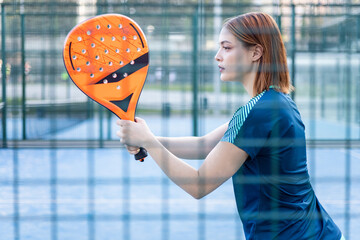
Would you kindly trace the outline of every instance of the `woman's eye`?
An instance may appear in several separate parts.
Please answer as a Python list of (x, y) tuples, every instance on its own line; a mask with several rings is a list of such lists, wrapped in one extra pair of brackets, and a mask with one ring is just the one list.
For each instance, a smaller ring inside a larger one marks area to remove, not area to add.
[(225, 50), (229, 50), (231, 48), (229, 47), (223, 47)]

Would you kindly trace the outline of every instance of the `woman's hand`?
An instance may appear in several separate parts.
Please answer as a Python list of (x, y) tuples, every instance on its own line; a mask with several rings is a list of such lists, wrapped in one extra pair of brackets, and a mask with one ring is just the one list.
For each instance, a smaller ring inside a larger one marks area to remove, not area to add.
[(117, 136), (121, 137), (120, 138), (120, 142), (126, 145), (127, 149), (131, 154), (135, 154), (138, 152), (138, 148), (140, 147), (144, 147), (145, 148), (154, 141), (155, 141), (155, 137), (148, 127), (144, 119), (139, 118), (135, 118), (135, 122), (134, 122), (127, 120), (119, 120), (115, 123), (120, 126), (120, 130), (118, 131), (117, 132)]
[(126, 148), (129, 153), (129, 154), (136, 155), (138, 152), (139, 154), (140, 148), (138, 147), (136, 147), (125, 145)]

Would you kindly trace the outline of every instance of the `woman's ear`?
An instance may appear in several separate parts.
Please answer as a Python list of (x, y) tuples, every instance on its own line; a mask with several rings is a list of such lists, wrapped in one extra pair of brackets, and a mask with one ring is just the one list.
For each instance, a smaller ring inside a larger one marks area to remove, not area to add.
[(252, 60), (254, 61), (258, 61), (261, 57), (263, 54), (263, 47), (261, 45), (257, 44), (258, 45), (253, 46), (252, 56)]

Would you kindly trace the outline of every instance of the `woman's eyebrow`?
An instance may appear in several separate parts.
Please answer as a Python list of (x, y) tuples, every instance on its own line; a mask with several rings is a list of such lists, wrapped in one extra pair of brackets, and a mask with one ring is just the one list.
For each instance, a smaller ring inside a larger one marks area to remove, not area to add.
[(231, 44), (231, 42), (227, 40), (223, 40), (225, 41), (221, 41), (220, 44), (221, 45), (225, 44), (223, 43), (227, 43)]

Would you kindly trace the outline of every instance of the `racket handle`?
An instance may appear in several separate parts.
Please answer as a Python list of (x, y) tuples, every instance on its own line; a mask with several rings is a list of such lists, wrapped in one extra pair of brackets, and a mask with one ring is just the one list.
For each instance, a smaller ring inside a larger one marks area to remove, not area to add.
[(141, 162), (145, 161), (144, 160), (148, 155), (146, 149), (142, 148), (141, 146), (139, 150), (141, 150), (134, 156), (135, 158), (135, 160), (139, 160)]

